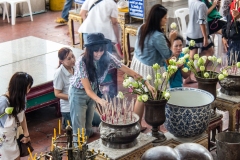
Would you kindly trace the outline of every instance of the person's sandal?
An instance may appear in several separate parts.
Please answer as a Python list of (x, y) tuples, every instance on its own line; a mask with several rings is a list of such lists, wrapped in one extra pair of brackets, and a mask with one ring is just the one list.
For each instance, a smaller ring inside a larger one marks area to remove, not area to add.
[(58, 17), (55, 21), (56, 23), (63, 24), (67, 24), (67, 21), (65, 19), (61, 18)]

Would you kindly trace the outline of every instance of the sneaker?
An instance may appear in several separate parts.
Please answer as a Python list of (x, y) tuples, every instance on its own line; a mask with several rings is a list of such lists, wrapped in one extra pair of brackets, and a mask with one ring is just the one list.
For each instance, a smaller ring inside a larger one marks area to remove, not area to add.
[(56, 23), (63, 24), (67, 24), (67, 21), (65, 19), (61, 18), (58, 17), (55, 21)]

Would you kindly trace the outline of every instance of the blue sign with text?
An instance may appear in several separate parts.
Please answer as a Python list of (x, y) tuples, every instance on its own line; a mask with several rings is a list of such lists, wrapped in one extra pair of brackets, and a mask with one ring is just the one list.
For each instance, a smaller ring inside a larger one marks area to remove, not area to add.
[(133, 16), (134, 17), (143, 19), (144, 17), (144, 0), (129, 0), (129, 10), (130, 16)]
[(85, 0), (74, 0), (75, 3), (79, 4), (83, 4)]

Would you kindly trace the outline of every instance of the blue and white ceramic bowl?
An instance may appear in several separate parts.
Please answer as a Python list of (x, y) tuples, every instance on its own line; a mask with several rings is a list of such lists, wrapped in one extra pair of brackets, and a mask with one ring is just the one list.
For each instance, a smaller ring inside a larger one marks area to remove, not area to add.
[(165, 124), (164, 124), (167, 130), (172, 134), (177, 137), (186, 137), (184, 138), (193, 137), (202, 134), (207, 128), (208, 126), (211, 114), (210, 113), (210, 105), (214, 100), (214, 98), (212, 94), (203, 90), (198, 89), (194, 88), (180, 87), (182, 88), (173, 88), (168, 90), (170, 93), (171, 97), (167, 103), (165, 112), (166, 116)]

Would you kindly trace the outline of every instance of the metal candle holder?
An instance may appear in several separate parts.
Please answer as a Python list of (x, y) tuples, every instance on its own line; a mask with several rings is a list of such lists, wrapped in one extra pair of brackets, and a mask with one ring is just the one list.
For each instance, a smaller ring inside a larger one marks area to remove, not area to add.
[[(48, 151), (43, 154), (41, 153), (37, 158), (36, 155), (32, 158), (32, 157), (31, 153), (30, 155), (33, 160), (62, 160), (62, 156), (67, 153), (68, 160), (94, 160), (98, 154), (99, 157), (100, 155), (102, 159), (109, 160), (108, 156), (103, 153), (100, 153), (100, 150), (96, 151), (92, 150), (89, 150), (87, 143), (87, 137), (84, 137), (84, 132), (81, 137), (78, 131), (78, 133), (77, 135), (73, 134), (72, 128), (69, 124), (66, 128), (66, 133), (65, 133), (54, 138), (53, 136), (51, 151)], [(59, 143), (65, 143), (66, 145), (65, 147), (61, 146), (58, 146)], [(78, 141), (73, 141), (73, 137), (78, 137)], [(62, 138), (66, 138), (66, 141), (63, 141), (59, 139)], [(77, 146), (73, 144), (78, 144)]]

